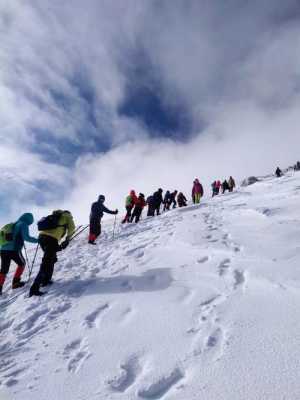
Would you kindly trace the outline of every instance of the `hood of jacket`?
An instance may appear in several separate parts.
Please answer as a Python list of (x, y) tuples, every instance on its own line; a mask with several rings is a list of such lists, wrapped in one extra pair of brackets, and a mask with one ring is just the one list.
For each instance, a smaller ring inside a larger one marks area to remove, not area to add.
[(18, 220), (17, 222), (22, 222), (28, 225), (30, 225), (34, 222), (34, 218), (32, 213), (24, 213)]

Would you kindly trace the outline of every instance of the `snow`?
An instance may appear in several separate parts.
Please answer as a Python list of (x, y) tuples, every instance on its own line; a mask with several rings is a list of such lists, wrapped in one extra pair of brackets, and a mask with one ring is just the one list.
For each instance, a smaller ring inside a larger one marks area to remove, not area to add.
[(28, 298), (27, 290), (21, 290), (15, 298), (7, 284), (4, 295), (0, 302), (1, 316), (0, 327), (0, 399), (40, 400), (89, 399), (109, 400), (128, 399), (207, 399), (287, 400), (300, 398), (299, 372), (300, 368), (300, 269), (300, 173), (290, 172), (282, 178), (267, 177), (255, 184), (212, 199), (207, 199), (200, 205), (173, 210), (154, 218), (144, 218), (141, 223), (117, 227), (116, 238), (112, 240), (113, 221), (104, 222), (104, 232), (96, 246), (89, 246), (85, 237), (78, 237), (59, 257), (54, 276), (55, 282), (43, 298)]

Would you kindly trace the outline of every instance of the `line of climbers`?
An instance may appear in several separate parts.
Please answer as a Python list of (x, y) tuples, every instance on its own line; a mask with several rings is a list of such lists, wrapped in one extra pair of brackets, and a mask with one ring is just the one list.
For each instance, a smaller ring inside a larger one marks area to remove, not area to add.
[(148, 196), (145, 201), (145, 195), (140, 192), (138, 197), (133, 189), (125, 199), (125, 205), (126, 213), (122, 221), (122, 224), (126, 223), (130, 223), (134, 221), (137, 223), (139, 222), (143, 210), (147, 205), (148, 209), (147, 212), (147, 216), (151, 216), (160, 215), (161, 207), (163, 204), (163, 211), (170, 210), (171, 204), (174, 209), (178, 204), (178, 207), (182, 207), (187, 205), (187, 200), (183, 193), (176, 190), (171, 193), (168, 189), (163, 197), (163, 189), (159, 188), (153, 195)]
[[(146, 206), (148, 207), (147, 216), (151, 216), (160, 215), (162, 204), (163, 206), (163, 211), (169, 211), (170, 207), (174, 208), (187, 206), (187, 198), (183, 193), (176, 190), (172, 191), (167, 190), (163, 197), (163, 189), (160, 188), (145, 199), (145, 195), (140, 192), (138, 197), (133, 189), (126, 198), (125, 203), (126, 214), (121, 224), (134, 222), (138, 223), (143, 210)], [(199, 204), (200, 200), (204, 193), (203, 186), (196, 178), (193, 183), (192, 192), (192, 199), (194, 204)]]
[[(300, 161), (297, 161), (295, 165), (292, 167), (290, 167), (286, 170), (293, 169), (295, 171), (299, 171), (300, 169)], [(275, 175), (278, 177), (280, 177), (284, 175), (283, 171), (279, 168), (281, 167), (277, 167), (275, 171)]]
[(298, 162), (294, 165), (294, 171), (299, 171), (300, 169), (300, 161), (296, 161)]
[(236, 186), (235, 181), (231, 175), (227, 182), (226, 178), (221, 184), (221, 181), (220, 180), (216, 180), (211, 184), (212, 190), (212, 197), (219, 194), (221, 190), (223, 195), (226, 191), (227, 190), (230, 192), (232, 192)]
[[(49, 215), (41, 219), (37, 224), (39, 234), (38, 239), (29, 235), (29, 226), (33, 224), (34, 218), (31, 213), (25, 213), (15, 222), (6, 225), (0, 229), (0, 253), (1, 259), (0, 282), (0, 295), (2, 295), (3, 288), (12, 260), (18, 265), (14, 275), (12, 283), (12, 289), (22, 288), (27, 282), (20, 280), (25, 268), (26, 262), (22, 252), (25, 242), (34, 243), (42, 249), (43, 255), (39, 270), (29, 290), (29, 297), (34, 296), (42, 296), (44, 293), (39, 288), (53, 284), (52, 278), (55, 264), (57, 261), (57, 253), (67, 248), (75, 233), (75, 226), (72, 214), (67, 210), (55, 210)], [(125, 201), (126, 214), (121, 223), (132, 222), (138, 223), (140, 219), (143, 209), (148, 206), (147, 216), (160, 215), (161, 206), (163, 205), (163, 211), (167, 211), (171, 208), (182, 207), (187, 206), (187, 199), (183, 193), (176, 190), (172, 192), (167, 190), (163, 198), (163, 190), (160, 188), (146, 199), (143, 193), (136, 196), (135, 191), (131, 190)], [(101, 221), (104, 213), (118, 215), (118, 209), (113, 211), (107, 208), (104, 204), (106, 196), (100, 195), (97, 201), (92, 203), (89, 221), (89, 229), (88, 244), (95, 244), (96, 239), (101, 233)], [(199, 204), (204, 193), (203, 186), (196, 178), (193, 183), (192, 192), (192, 200), (194, 204)]]

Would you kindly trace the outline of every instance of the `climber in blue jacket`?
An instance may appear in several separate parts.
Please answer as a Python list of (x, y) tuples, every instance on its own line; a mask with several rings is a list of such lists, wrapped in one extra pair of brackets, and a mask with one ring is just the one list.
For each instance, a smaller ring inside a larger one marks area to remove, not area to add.
[(18, 219), (16, 223), (12, 224), (11, 229), (12, 227), (11, 238), (7, 236), (7, 239), (2, 240), (0, 252), (1, 259), (0, 282), (0, 296), (2, 293), (2, 289), (8, 272), (10, 267), (11, 261), (13, 261), (17, 264), (17, 268), (15, 272), (12, 284), (12, 288), (16, 289), (24, 286), (25, 282), (21, 281), (21, 277), (23, 273), (25, 266), (25, 260), (22, 254), (22, 250), (24, 246), (25, 241), (32, 243), (38, 243), (38, 239), (30, 236), (29, 231), (29, 226), (33, 223), (34, 219), (32, 213), (25, 213)]

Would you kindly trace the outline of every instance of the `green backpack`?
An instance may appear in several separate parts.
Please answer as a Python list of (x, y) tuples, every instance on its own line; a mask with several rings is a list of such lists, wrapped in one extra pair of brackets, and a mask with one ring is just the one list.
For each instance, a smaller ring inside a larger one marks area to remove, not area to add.
[(0, 247), (1, 247), (13, 241), (13, 234), (15, 223), (11, 223), (7, 224), (0, 229)]
[(126, 202), (125, 203), (126, 207), (129, 206), (131, 206), (133, 201), (132, 198), (132, 196), (130, 195), (126, 197)]

